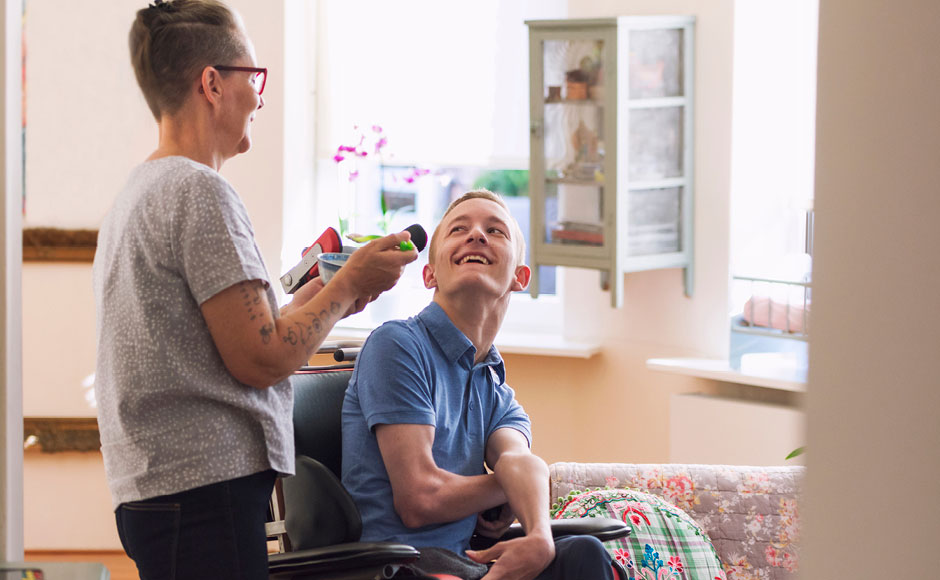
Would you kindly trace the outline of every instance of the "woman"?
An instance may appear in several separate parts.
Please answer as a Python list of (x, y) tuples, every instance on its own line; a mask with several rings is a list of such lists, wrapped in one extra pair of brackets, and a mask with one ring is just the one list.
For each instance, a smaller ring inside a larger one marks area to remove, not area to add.
[(243, 203), (218, 171), (224, 161), (251, 148), (250, 124), (262, 106), (266, 70), (256, 66), (254, 51), (238, 16), (218, 0), (176, 0), (157, 3), (139, 11), (128, 38), (136, 77), (159, 128), (158, 149), (132, 173), (101, 228), (93, 272), (97, 312), (97, 391), (103, 454), (121, 542), (144, 578), (267, 578), (264, 521), (275, 476), (294, 472), (289, 375), (308, 360), (337, 320), (364, 307), (373, 298), (394, 285), (416, 252), (396, 249), (409, 235), (405, 232), (382, 238), (358, 250), (326, 287), (317, 278), (303, 286), (280, 313)]

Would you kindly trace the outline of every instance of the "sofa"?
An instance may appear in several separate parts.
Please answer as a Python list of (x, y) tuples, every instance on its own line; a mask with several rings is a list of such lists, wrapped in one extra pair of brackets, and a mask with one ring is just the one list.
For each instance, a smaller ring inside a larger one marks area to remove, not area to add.
[(604, 488), (633, 490), (658, 497), (688, 514), (709, 537), (728, 580), (791, 580), (796, 577), (799, 567), (799, 494), (806, 469), (799, 466), (774, 467), (680, 464), (579, 463), (560, 462), (550, 465), (551, 498), (556, 502), (577, 492)]

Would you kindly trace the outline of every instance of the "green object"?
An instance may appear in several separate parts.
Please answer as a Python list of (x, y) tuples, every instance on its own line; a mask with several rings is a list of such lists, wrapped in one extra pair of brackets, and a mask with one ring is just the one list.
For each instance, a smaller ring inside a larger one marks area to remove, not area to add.
[(806, 449), (805, 447), (799, 447), (786, 456), (785, 460), (790, 460), (788, 459), (794, 458), (804, 453)]
[(353, 233), (349, 233), (345, 235), (349, 239), (357, 243), (364, 243), (383, 237), (379, 235), (362, 235)]
[[(345, 237), (357, 243), (365, 243), (383, 237), (379, 235), (370, 235), (348, 234)], [(415, 245), (410, 241), (401, 241), (398, 248), (403, 251), (410, 251), (415, 249)]]

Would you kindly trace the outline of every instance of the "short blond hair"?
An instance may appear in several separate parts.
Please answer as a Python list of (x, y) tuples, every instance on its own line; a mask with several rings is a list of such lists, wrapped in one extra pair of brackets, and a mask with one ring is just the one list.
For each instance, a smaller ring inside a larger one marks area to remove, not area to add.
[(481, 188), (468, 191), (450, 204), (432, 234), (429, 246), (429, 262), (433, 263), (437, 241), (441, 227), (449, 214), (460, 204), (471, 199), (484, 199), (496, 203), (505, 210), (509, 218), (509, 225), (511, 237), (516, 250), (515, 254), (516, 262), (515, 266), (525, 265), (526, 251), (526, 242), (517, 220), (513, 217), (509, 208), (501, 196), (489, 190)]

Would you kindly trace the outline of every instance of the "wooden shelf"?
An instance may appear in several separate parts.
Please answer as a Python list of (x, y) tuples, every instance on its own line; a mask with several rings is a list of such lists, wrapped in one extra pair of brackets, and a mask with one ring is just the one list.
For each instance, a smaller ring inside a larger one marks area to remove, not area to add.
[(558, 104), (571, 105), (591, 105), (599, 108), (603, 107), (603, 103), (596, 101), (592, 99), (561, 99), (559, 100), (546, 100), (543, 102), (547, 105), (554, 105)]
[(545, 183), (558, 184), (580, 185), (587, 186), (603, 186), (605, 182), (594, 179), (588, 180), (584, 179), (566, 178), (546, 178)]

